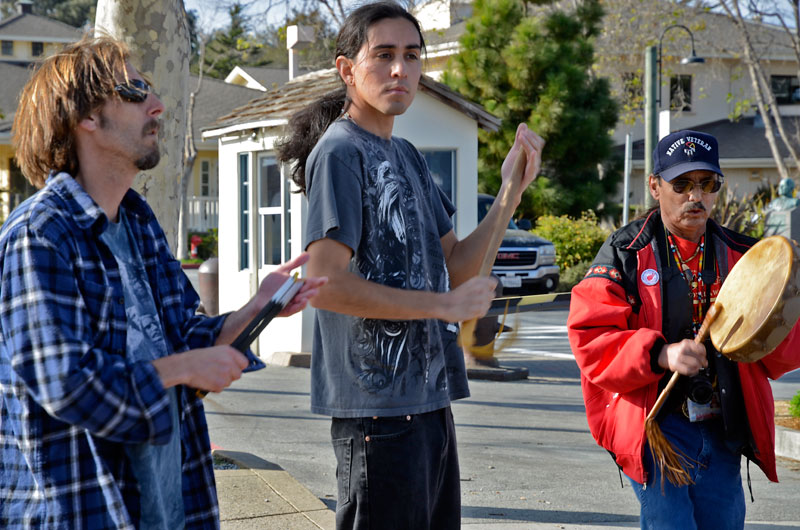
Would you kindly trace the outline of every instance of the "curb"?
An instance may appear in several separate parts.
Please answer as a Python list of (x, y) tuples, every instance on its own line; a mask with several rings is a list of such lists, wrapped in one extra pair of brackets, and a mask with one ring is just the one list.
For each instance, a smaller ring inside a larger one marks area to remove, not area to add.
[(529, 371), (526, 367), (480, 366), (471, 366), (467, 365), (467, 375), (469, 380), (513, 381), (528, 379)]
[(233, 462), (240, 468), (229, 470), (214, 470), (220, 510), (220, 522), (222, 528), (241, 530), (269, 528), (281, 528), (327, 530), (335, 528), (335, 514), (318, 498), (278, 465), (248, 453), (216, 449), (213, 453)]
[(786, 428), (776, 424), (775, 441), (775, 449), (776, 455), (800, 461), (800, 431)]
[(310, 368), (311, 364), (311, 353), (307, 352), (290, 352), (281, 351), (277, 352), (274, 352), (262, 358), (262, 361), (269, 365), (278, 366), (289, 367)]

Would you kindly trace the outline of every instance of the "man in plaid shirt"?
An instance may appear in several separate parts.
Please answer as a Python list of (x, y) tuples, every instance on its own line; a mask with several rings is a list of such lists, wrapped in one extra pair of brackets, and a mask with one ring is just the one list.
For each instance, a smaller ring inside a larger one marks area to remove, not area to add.
[[(0, 233), (0, 528), (39, 528), (217, 528), (219, 522), (209, 438), (202, 405), (194, 389), (218, 392), (240, 377), (249, 360), (228, 345), (268, 301), (292, 269), (307, 262), (304, 254), (267, 277), (254, 297), (237, 312), (213, 318), (195, 314), (199, 300), (170, 251), (163, 232), (143, 198), (129, 188), (138, 172), (154, 167), (159, 161), (158, 132), (163, 105), (131, 63), (126, 47), (111, 38), (84, 39), (44, 61), (22, 91), (13, 129), (13, 140), (22, 172), (40, 190), (12, 213)], [(282, 314), (287, 315), (302, 309), (325, 279), (310, 279)]]

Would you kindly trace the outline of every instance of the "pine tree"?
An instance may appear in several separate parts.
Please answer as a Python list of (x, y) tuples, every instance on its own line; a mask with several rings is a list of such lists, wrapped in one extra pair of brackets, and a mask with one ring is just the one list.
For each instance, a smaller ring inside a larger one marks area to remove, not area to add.
[(269, 59), (264, 56), (264, 45), (258, 42), (248, 30), (243, 4), (236, 2), (229, 9), (230, 23), (225, 29), (216, 31), (206, 46), (205, 61), (206, 74), (212, 77), (223, 79), (228, 75), (235, 66), (263, 66), (270, 63)]
[(594, 56), (593, 41), (598, 32), (602, 18), (602, 9), (597, 0), (582, 0), (572, 14), (552, 9), (533, 17), (532, 2), (517, 0), (476, 0), (472, 17), (467, 22), (461, 41), (461, 51), (450, 64), (443, 80), (467, 97), (480, 103), (504, 121), (497, 133), (479, 132), (479, 184), (482, 192), (496, 193), (499, 188), (502, 161), (513, 141), (517, 123), (524, 122), (548, 141), (543, 153), (543, 168), (535, 185), (525, 193), (521, 207), (524, 216), (538, 216), (546, 213), (578, 215), (586, 209), (602, 210), (604, 201), (615, 191), (619, 178), (615, 165), (600, 172), (599, 165), (610, 163), (612, 142), (609, 132), (617, 121), (617, 105), (611, 97), (607, 80), (594, 77), (591, 72)]

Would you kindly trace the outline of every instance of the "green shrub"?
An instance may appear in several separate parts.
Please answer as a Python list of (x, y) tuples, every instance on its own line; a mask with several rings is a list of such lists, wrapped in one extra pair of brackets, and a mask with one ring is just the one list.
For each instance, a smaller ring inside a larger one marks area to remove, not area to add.
[(202, 238), (202, 242), (198, 245), (197, 250), (198, 259), (202, 261), (218, 255), (218, 229), (214, 228), (209, 230), (209, 232), (190, 232), (188, 235), (189, 245), (191, 249), (191, 238), (196, 235)]
[(584, 260), (564, 270), (560, 273), (559, 284), (557, 290), (559, 292), (568, 292), (584, 278), (593, 260)]
[(203, 235), (203, 240), (198, 249), (198, 256), (204, 259), (218, 256), (218, 229), (212, 227), (209, 232)]
[(599, 226), (597, 216), (590, 210), (583, 213), (580, 219), (575, 219), (565, 215), (557, 216), (547, 215), (538, 218), (534, 233), (553, 242), (556, 249), (556, 262), (563, 273), (572, 267), (582, 262), (592, 261), (610, 232)]
[(794, 417), (800, 418), (800, 391), (798, 391), (789, 402), (789, 413)]

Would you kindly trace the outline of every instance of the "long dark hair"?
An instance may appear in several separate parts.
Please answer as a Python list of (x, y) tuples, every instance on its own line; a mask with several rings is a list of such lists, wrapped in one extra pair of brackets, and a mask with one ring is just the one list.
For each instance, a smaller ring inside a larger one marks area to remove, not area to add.
[[(285, 163), (297, 160), (291, 172), (292, 179), (304, 194), (306, 190), (305, 173), (307, 159), (319, 139), (328, 127), (345, 112), (349, 103), (346, 87), (343, 82), (341, 87), (328, 93), (291, 117), (289, 121), (287, 135), (277, 143), (278, 160)], [(364, 5), (351, 12), (343, 24), (337, 36), (335, 58), (341, 56), (354, 60), (367, 40), (369, 28), (374, 24), (385, 19), (403, 18), (411, 22), (418, 31), (422, 50), (426, 48), (419, 23), (416, 18), (394, 1), (385, 0)]]

